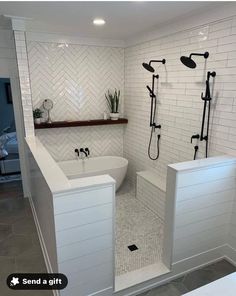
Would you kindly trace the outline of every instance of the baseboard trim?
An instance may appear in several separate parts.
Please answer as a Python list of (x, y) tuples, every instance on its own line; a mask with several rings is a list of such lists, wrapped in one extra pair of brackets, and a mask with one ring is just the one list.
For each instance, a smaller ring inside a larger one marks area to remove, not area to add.
[(225, 248), (224, 251), (225, 256), (224, 256), (226, 260), (230, 262), (232, 265), (236, 266), (236, 249), (231, 246), (228, 244), (226, 244), (224, 248)]
[[(35, 208), (31, 197), (29, 197), (29, 200), (33, 216), (39, 239), (45, 263), (47, 270), (48, 273), (53, 273), (53, 271), (48, 254), (46, 246), (44, 240), (41, 230), (39, 222), (37, 216)], [(53, 294), (54, 296), (58, 296), (60, 295), (58, 291), (53, 290)]]
[(111, 287), (109, 287), (107, 288), (91, 294), (88, 296), (111, 296), (113, 292), (113, 288)]

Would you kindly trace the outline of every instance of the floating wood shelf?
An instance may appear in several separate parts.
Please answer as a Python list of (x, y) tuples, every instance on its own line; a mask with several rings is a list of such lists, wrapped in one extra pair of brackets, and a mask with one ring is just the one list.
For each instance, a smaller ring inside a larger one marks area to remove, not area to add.
[(117, 119), (119, 120), (115, 120), (107, 119), (108, 120), (100, 119), (91, 120), (77, 121), (60, 121), (49, 123), (45, 123), (35, 124), (35, 129), (39, 129), (56, 128), (70, 127), (83, 126), (90, 126), (107, 125), (126, 124), (128, 123), (128, 119), (122, 118)]

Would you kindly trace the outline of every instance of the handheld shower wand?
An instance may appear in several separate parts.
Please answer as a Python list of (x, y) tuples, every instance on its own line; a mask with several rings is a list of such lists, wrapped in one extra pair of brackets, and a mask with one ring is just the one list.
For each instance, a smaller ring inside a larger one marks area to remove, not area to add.
[[(150, 123), (151, 131), (149, 143), (148, 148), (148, 155), (151, 160), (157, 160), (159, 157), (159, 143), (161, 135), (159, 133), (157, 136), (157, 152), (156, 156), (152, 157), (151, 154), (151, 146), (153, 135), (155, 132), (156, 128), (161, 129), (161, 125), (156, 123), (155, 121), (156, 115), (157, 97), (154, 90), (155, 86), (155, 79), (159, 79), (159, 75), (154, 75), (153, 73), (152, 78), (152, 85), (151, 89), (148, 85), (146, 86), (149, 92), (149, 95), (151, 99), (151, 104), (150, 119)], [(156, 71), (154, 69), (151, 65), (151, 63), (158, 62), (162, 62), (160, 63), (165, 64), (167, 60), (163, 59), (161, 60), (152, 60), (148, 63), (144, 63), (142, 64), (145, 69), (152, 73)]]
[[(205, 140), (206, 142), (206, 150), (205, 155), (207, 159), (208, 155), (208, 147), (209, 133), (210, 117), (211, 103), (212, 97), (211, 99), (210, 84), (210, 77), (214, 77), (216, 76), (216, 72), (209, 72), (208, 70), (207, 75), (206, 86), (205, 95), (201, 94), (201, 97), (204, 102), (203, 113), (202, 117), (201, 134), (193, 135), (191, 139), (191, 143), (192, 143), (192, 139), (195, 138), (199, 139), (201, 141)], [(204, 52), (206, 53), (191, 53), (189, 57), (183, 56), (181, 56), (180, 60), (186, 67), (190, 68), (194, 68), (196, 67), (196, 63), (192, 60), (192, 56), (201, 56), (205, 58), (203, 59), (207, 59), (209, 56), (209, 52)], [(204, 135), (205, 125), (206, 115), (206, 111), (207, 113), (207, 120), (206, 135)], [(198, 147), (199, 146), (195, 146), (194, 149), (195, 149), (194, 158), (195, 160)]]
[[(203, 114), (202, 119), (201, 133), (200, 137), (200, 141), (206, 140), (206, 150), (205, 155), (207, 159), (208, 156), (208, 147), (209, 133), (210, 115), (211, 102), (212, 98), (211, 97), (210, 86), (209, 81), (210, 83), (210, 77), (214, 77), (213, 78), (216, 76), (216, 72), (209, 72), (208, 70), (207, 75), (206, 86), (205, 95), (201, 94), (201, 97), (204, 102)], [(208, 108), (207, 116), (207, 120), (206, 135), (204, 136), (205, 125), (205, 121), (207, 108)]]

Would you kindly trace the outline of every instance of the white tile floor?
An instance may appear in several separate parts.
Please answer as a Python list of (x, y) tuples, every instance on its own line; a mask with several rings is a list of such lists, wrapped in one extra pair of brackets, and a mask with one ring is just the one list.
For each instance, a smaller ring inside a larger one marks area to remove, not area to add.
[[(163, 238), (163, 222), (151, 211), (143, 206), (135, 197), (134, 191), (130, 185), (126, 183), (116, 196), (116, 276), (142, 268), (151, 264), (157, 263), (161, 261), (162, 246)], [(138, 250), (131, 252), (127, 247), (134, 244), (137, 246)]]

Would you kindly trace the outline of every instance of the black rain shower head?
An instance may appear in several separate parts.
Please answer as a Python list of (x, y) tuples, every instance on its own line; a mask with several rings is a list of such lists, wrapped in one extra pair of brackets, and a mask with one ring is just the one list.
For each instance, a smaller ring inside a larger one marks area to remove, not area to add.
[(154, 72), (156, 71), (154, 69), (151, 65), (151, 63), (158, 62), (162, 62), (160, 63), (165, 64), (166, 62), (166, 60), (164, 59), (160, 60), (152, 60), (148, 63), (142, 63), (143, 67), (148, 71), (153, 73)]
[(196, 67), (196, 63), (189, 57), (183, 56), (180, 58), (181, 62), (187, 67), (190, 68), (194, 68)]
[(186, 67), (191, 68), (196, 68), (196, 64), (192, 59), (192, 57), (193, 55), (198, 56), (203, 56), (206, 60), (209, 56), (209, 53), (207, 52), (203, 53), (205, 54), (195, 53), (191, 53), (189, 57), (183, 56), (182, 55), (180, 59), (181, 61)]
[(155, 72), (154, 68), (149, 64), (145, 63), (142, 63), (143, 67), (148, 71), (153, 73), (154, 72)]

